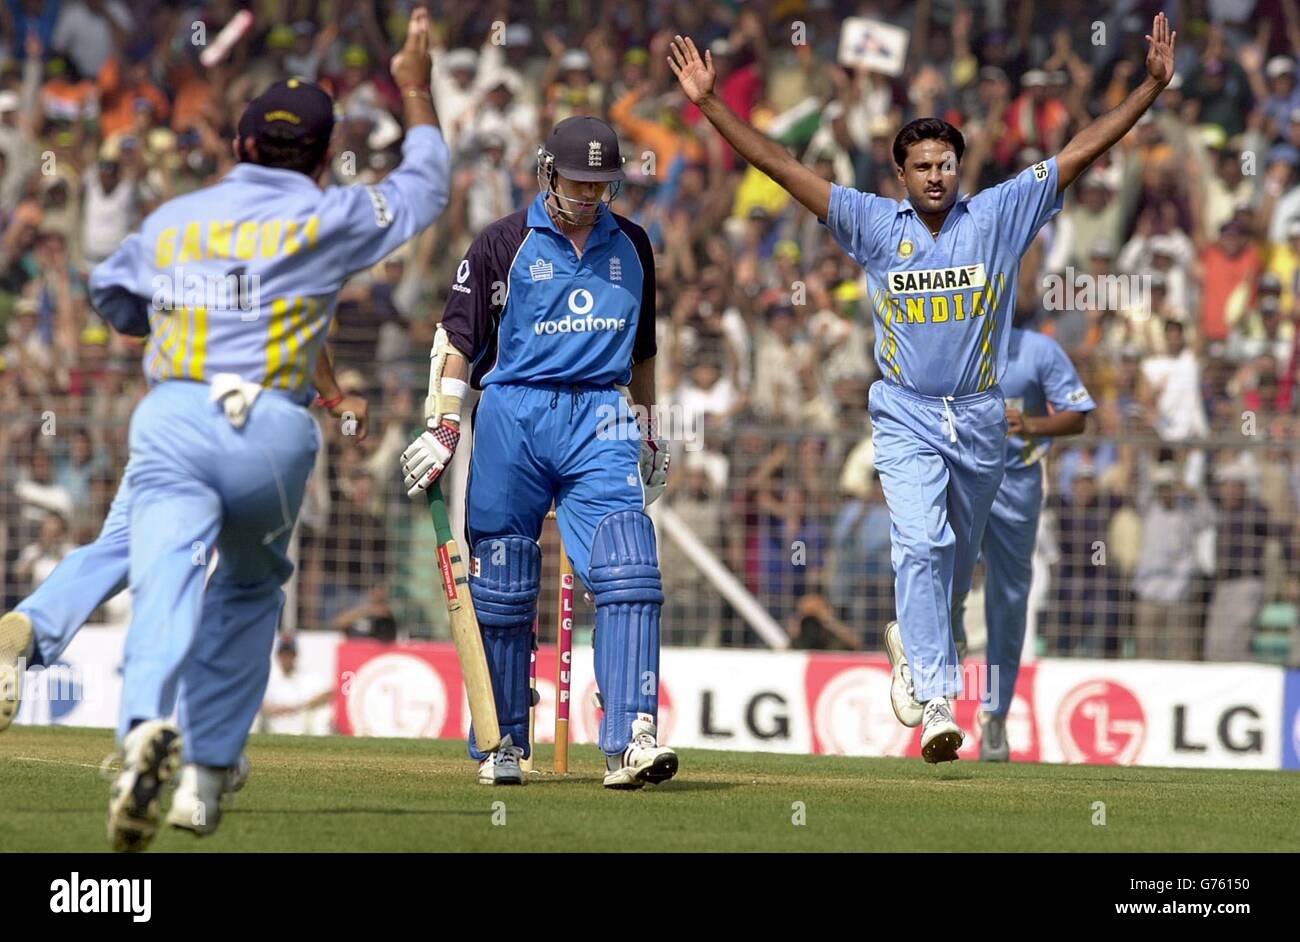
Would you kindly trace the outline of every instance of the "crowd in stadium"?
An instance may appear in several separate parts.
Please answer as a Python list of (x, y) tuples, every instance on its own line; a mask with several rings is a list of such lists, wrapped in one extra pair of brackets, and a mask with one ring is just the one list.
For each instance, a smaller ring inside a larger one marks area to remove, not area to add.
[[(658, 259), (658, 392), (700, 435), (676, 444), (667, 500), (805, 647), (874, 648), (893, 609), (888, 516), (872, 470), (866, 392), (877, 376), (871, 308), (858, 270), (811, 215), (734, 154), (681, 94), (665, 62), (668, 40), (682, 32), (713, 52), (723, 100), (830, 180), (901, 200), (890, 144), (906, 120), (936, 114), (963, 130), (962, 189), (973, 193), (1041, 160), (1138, 82), (1151, 2), (891, 0), (607, 4), (435, 1), (434, 101), (454, 158), (452, 203), (438, 224), (341, 292), (331, 347), (342, 386), (369, 396), (373, 429), (359, 446), (332, 421), (302, 519), (299, 625), (391, 637), (430, 617), (413, 599), (434, 599), (431, 545), (413, 566), (404, 552), (420, 512), (403, 495), (396, 461), (419, 417), (435, 323), (463, 251), (484, 225), (523, 206), (536, 193), (535, 150), (552, 124), (572, 114), (598, 114), (619, 129), (628, 177), (613, 206), (649, 230)], [(1059, 444), (1049, 464), (1049, 530), (1040, 545), (1052, 576), (1038, 628), (1043, 653), (1152, 657), (1300, 659), (1300, 515), (1300, 84), (1298, 0), (1191, 0), (1178, 4), (1178, 74), (1145, 120), (1079, 182), (1028, 252), (1016, 320), (1051, 334), (1066, 348), (1099, 405), (1084, 440)], [(198, 57), (242, 5), (141, 0), (7, 0), (0, 10), (0, 566), (6, 610), (100, 526), (125, 462), (127, 419), (144, 390), (137, 341), (114, 334), (87, 305), (86, 277), (158, 203), (216, 180), (232, 166), (231, 139), (243, 104), (275, 80), (296, 74), (325, 84), (340, 115), (330, 184), (373, 183), (398, 162), (400, 101), (386, 66), (405, 29), (405, 3), (255, 2), (255, 25), (221, 62), (205, 67)], [(696, 568), (664, 540), (667, 643), (755, 643)], [(906, 61), (895, 77), (838, 65), (841, 21), (862, 16), (908, 30)]]

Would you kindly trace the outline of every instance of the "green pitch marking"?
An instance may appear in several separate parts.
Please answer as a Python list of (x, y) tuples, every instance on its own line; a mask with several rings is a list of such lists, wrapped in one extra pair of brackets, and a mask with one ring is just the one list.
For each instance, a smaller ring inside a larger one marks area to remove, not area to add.
[[(151, 847), (160, 851), (496, 851), (500, 850), (865, 851), (1299, 851), (1300, 776), (1293, 772), (1038, 765), (924, 764), (920, 759), (862, 759), (683, 750), (680, 776), (668, 784), (635, 792), (612, 792), (601, 787), (602, 762), (594, 746), (571, 747), (571, 776), (533, 775), (525, 787), (480, 787), (463, 743), (450, 741), (254, 736), (248, 746), (253, 776), (234, 800), (216, 836), (201, 839), (165, 828)], [(106, 851), (103, 833), (108, 787), (96, 770), (114, 743), (108, 730), (15, 727), (0, 736), (1, 848), (10, 851)], [(541, 747), (537, 767), (549, 768), (551, 751)]]

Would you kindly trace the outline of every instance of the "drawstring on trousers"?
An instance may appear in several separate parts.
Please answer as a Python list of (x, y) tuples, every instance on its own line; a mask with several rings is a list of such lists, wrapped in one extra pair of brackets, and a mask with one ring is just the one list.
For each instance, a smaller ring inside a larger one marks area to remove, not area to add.
[[(568, 388), (571, 396), (570, 405), (570, 422), (574, 419), (576, 408), (576, 404), (580, 390), (576, 385)], [(556, 409), (561, 392), (560, 388), (555, 388), (550, 403), (550, 409)]]
[(949, 407), (949, 403), (955, 398), (952, 396), (943, 396), (943, 402), (946, 422), (947, 422), (949, 434), (949, 441), (953, 443), (957, 442), (957, 436), (955, 428), (955, 421), (952, 413)]

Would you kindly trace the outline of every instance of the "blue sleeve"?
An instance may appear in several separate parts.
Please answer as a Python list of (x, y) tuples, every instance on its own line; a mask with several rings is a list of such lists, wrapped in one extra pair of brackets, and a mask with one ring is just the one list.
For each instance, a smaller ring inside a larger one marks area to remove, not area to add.
[(895, 201), (833, 183), (827, 218), (823, 221), (838, 244), (862, 266), (866, 267), (884, 245), (899, 207)]
[(1096, 409), (1096, 404), (1080, 378), (1064, 349), (1053, 339), (1044, 335), (1039, 335), (1039, 378), (1046, 398), (1057, 411), (1089, 412)]
[(149, 318), (150, 296), (142, 293), (137, 280), (142, 270), (143, 241), (140, 233), (133, 233), (106, 259), (94, 268), (89, 279), (90, 301), (95, 310), (120, 333), (140, 337), (148, 335), (150, 328)]
[(499, 265), (493, 241), (499, 227), (494, 224), (486, 228), (475, 237), (457, 268), (454, 282), (451, 286), (440, 323), (447, 332), (452, 345), (472, 363), (477, 363), (496, 331), (508, 292), (498, 292), (495, 285), (508, 285), (509, 273)]
[(971, 209), (994, 220), (999, 232), (1018, 255), (1024, 253), (1041, 227), (1062, 209), (1064, 195), (1058, 192), (1059, 174), (1056, 157), (1054, 157), (1027, 168), (1011, 179), (997, 186), (982, 191), (971, 199)]
[(380, 183), (367, 186), (336, 187), (328, 191), (326, 205), (330, 217), (342, 220), (335, 236), (339, 241), (337, 251), (342, 264), (349, 273), (360, 271), (379, 262), (432, 223), (446, 207), (450, 193), (450, 157), (448, 148), (439, 130), (429, 125), (417, 125), (407, 131), (403, 147), (403, 158), (399, 166)]

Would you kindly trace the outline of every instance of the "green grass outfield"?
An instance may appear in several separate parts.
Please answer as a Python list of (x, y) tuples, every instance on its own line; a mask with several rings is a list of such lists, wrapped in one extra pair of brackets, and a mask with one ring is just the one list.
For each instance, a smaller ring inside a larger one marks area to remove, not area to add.
[[(1300, 851), (1300, 776), (1289, 772), (1039, 765), (924, 764), (920, 759), (839, 758), (684, 750), (678, 779), (634, 793), (608, 791), (600, 785), (601, 766), (593, 746), (573, 746), (571, 776), (534, 775), (522, 789), (478, 786), (461, 742), (414, 740), (255, 736), (249, 743), (253, 774), (214, 836), (201, 840), (167, 829), (151, 845), (158, 851), (938, 851)], [(113, 743), (107, 730), (14, 727), (0, 737), (0, 851), (105, 851), (104, 820), (108, 788), (96, 770)], [(1105, 802), (1105, 826), (1094, 825), (1094, 802)], [(504, 825), (493, 824), (493, 802), (504, 802)], [(540, 767), (549, 767), (550, 748), (542, 747)], [(801, 801), (805, 824), (794, 824)]]

